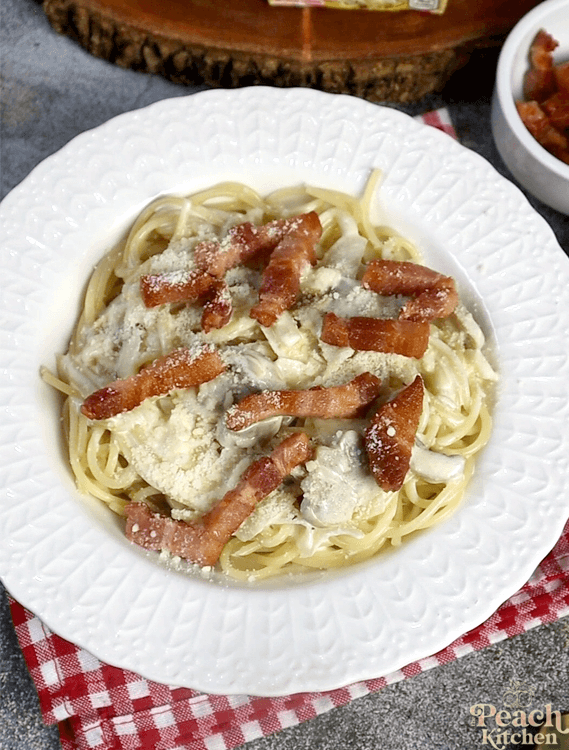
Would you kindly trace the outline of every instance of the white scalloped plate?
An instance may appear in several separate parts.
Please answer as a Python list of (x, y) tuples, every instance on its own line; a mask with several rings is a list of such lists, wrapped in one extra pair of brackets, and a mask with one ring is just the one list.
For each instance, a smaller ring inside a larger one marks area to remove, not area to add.
[[(60, 635), (80, 645), (103, 660), (158, 681), (215, 693), (273, 695), (335, 688), (357, 680), (381, 676), (440, 649), (482, 621), (523, 584), (556, 541), (569, 514), (568, 472), (569, 452), (569, 264), (548, 226), (515, 188), (482, 159), (447, 136), (396, 111), (352, 98), (306, 90), (257, 88), (209, 92), (164, 101), (121, 116), (79, 137), (41, 164), (0, 205), (1, 298), (0, 445), (0, 574), (11, 593)], [(169, 570), (124, 539), (119, 523), (97, 504), (77, 495), (61, 445), (57, 398), (39, 379), (39, 364), (53, 365), (54, 353), (65, 348), (86, 279), (94, 262), (143, 206), (158, 194), (191, 192), (225, 179), (237, 179), (263, 190), (304, 181), (360, 194), (372, 167), (385, 170), (381, 199), (387, 217), (422, 246), (428, 263), (457, 277), (463, 294), (493, 343), (500, 374), (493, 434), (462, 507), (449, 521), (364, 566), (302, 582), (291, 580), (271, 585), (229, 585)]]

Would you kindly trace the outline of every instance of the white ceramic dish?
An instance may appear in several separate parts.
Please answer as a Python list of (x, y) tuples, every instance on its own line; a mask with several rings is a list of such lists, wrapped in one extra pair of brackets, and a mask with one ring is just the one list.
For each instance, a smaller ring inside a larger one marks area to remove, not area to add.
[(500, 54), (492, 103), (492, 130), (496, 145), (504, 161), (516, 179), (533, 195), (556, 210), (569, 215), (569, 166), (558, 159), (541, 146), (529, 132), (520, 118), (515, 105), (515, 99), (523, 99), (522, 87), (524, 75), (529, 66), (529, 48), (537, 32), (542, 28), (551, 34), (560, 44), (553, 54), (556, 62), (569, 61), (569, 0), (547, 0), (536, 7), (520, 20), (508, 36)]
[[(0, 205), (2, 344), (0, 446), (0, 574), (11, 593), (57, 632), (107, 661), (158, 681), (218, 693), (273, 695), (328, 689), (384, 674), (436, 651), (489, 616), (499, 604), (522, 585), (556, 541), (569, 514), (569, 362), (566, 332), (569, 328), (569, 264), (548, 226), (515, 188), (482, 159), (447, 136), (396, 111), (348, 97), (303, 90), (255, 89), (212, 91), (166, 101), (121, 116), (79, 137), (40, 165)], [(126, 542), (117, 518), (76, 492), (61, 444), (57, 397), (39, 378), (39, 364), (53, 365), (55, 352), (65, 349), (85, 281), (94, 262), (149, 200), (162, 193), (186, 193), (231, 177), (263, 190), (304, 181), (360, 194), (373, 166), (385, 170), (381, 196), (384, 217), (420, 244), (430, 265), (455, 275), (464, 298), (487, 332), (500, 372), (493, 433), (461, 509), (446, 523), (363, 566), (301, 582), (293, 580), (250, 586), (211, 581), (166, 569), (150, 555)]]

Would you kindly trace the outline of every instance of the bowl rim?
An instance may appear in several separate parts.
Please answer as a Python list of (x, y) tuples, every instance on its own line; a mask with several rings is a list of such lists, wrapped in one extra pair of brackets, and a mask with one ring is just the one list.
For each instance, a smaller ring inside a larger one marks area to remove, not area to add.
[(520, 48), (520, 41), (532, 27), (541, 28), (541, 21), (554, 11), (560, 8), (567, 7), (569, 12), (569, 0), (546, 0), (524, 15), (508, 34), (499, 56), (496, 75), (496, 90), (498, 99), (506, 121), (516, 137), (530, 154), (545, 167), (569, 182), (569, 166), (545, 149), (531, 134), (522, 121), (517, 110), (511, 85), (511, 72), (514, 58)]

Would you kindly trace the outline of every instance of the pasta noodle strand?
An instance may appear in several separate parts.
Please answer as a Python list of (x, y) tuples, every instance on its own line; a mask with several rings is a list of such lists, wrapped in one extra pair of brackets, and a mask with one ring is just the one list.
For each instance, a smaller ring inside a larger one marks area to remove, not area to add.
[[(234, 483), (250, 459), (266, 453), (283, 430), (302, 429), (319, 445), (332, 449), (339, 437), (353, 431), (362, 437), (365, 417), (352, 420), (274, 417), (264, 421), (257, 443), (234, 445), (235, 439), (223, 425), (223, 406), (232, 392), (229, 379), (147, 400), (132, 413), (97, 422), (86, 418), (80, 411), (82, 399), (117, 376), (126, 377), (159, 356), (197, 341), (211, 342), (220, 349), (237, 384), (235, 392), (337, 385), (377, 366), (386, 390), (396, 391), (420, 373), (425, 385), (424, 407), (417, 434), (417, 453), (435, 466), (462, 467), (461, 472), (442, 478), (412, 464), (400, 491), (386, 492), (362, 482), (363, 505), (356, 503), (350, 518), (320, 526), (303, 515), (303, 482), (314, 469), (308, 466), (265, 499), (224, 547), (218, 565), (228, 576), (243, 581), (260, 580), (288, 572), (329, 569), (370, 559), (385, 547), (397, 547), (409, 536), (444, 520), (459, 507), (477, 456), (491, 436), (489, 393), (495, 376), (481, 348), (484, 337), (471, 334), (477, 328), (463, 308), (454, 316), (432, 323), (429, 346), (422, 359), (349, 350), (320, 343), (316, 317), (329, 305), (366, 305), (374, 310), (384, 303), (366, 291), (356, 294), (363, 265), (373, 258), (422, 262), (417, 246), (390, 228), (371, 221), (382, 173), (375, 170), (359, 199), (337, 191), (313, 186), (282, 188), (265, 197), (241, 183), (226, 182), (187, 197), (162, 196), (143, 210), (124, 239), (101, 260), (88, 283), (83, 308), (65, 355), (58, 356), (58, 375), (42, 368), (43, 380), (61, 393), (70, 464), (80, 491), (96, 497), (121, 516), (128, 502), (145, 502), (156, 511), (169, 506), (173, 518), (194, 520), (224, 494), (225, 486), (214, 487), (210, 465)], [(137, 283), (145, 272), (183, 272), (185, 262), (191, 269), (192, 249), (204, 239), (221, 243), (229, 228), (243, 221), (258, 224), (313, 211), (319, 213), (322, 229), (316, 265), (302, 280), (298, 306), (284, 313), (270, 329), (264, 329), (248, 314), (260, 282), (255, 267), (230, 270), (227, 275), (234, 316), (226, 326), (205, 335), (200, 331), (200, 306), (176, 304), (151, 311), (143, 309)], [(344, 284), (334, 298), (334, 283)]]

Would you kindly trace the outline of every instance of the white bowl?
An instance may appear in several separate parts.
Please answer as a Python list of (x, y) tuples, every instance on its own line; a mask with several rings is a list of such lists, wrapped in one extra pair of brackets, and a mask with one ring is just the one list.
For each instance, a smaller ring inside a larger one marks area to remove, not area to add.
[(539, 29), (543, 28), (560, 43), (553, 55), (556, 62), (569, 61), (569, 0), (546, 0), (523, 17), (509, 34), (500, 54), (492, 105), (492, 131), (497, 148), (505, 163), (518, 182), (537, 198), (556, 210), (569, 215), (569, 166), (551, 154), (536, 141), (524, 125), (516, 109), (515, 100), (522, 98), (523, 76), (529, 65), (528, 55), (531, 43)]

